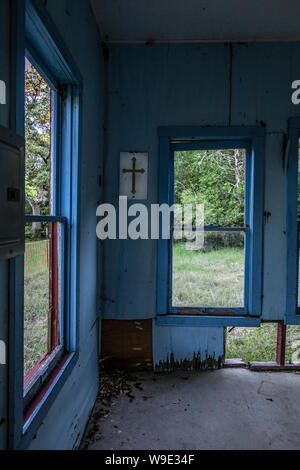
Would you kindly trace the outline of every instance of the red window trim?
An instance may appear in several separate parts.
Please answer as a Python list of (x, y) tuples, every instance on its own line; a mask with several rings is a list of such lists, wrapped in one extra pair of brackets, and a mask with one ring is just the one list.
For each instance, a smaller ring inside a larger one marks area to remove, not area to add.
[(72, 353), (67, 353), (55, 368), (52, 372), (35, 397), (27, 408), (24, 413), (23, 425), (25, 425), (35, 410), (41, 402), (51, 386), (62, 369), (70, 357)]

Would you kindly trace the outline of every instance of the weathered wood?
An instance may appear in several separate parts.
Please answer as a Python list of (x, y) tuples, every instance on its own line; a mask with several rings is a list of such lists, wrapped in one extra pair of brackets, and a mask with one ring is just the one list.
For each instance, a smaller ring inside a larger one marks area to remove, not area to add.
[(239, 368), (241, 367), (246, 368), (247, 366), (247, 364), (240, 358), (233, 358), (229, 359), (225, 359), (223, 367), (226, 368)]
[(100, 364), (105, 370), (122, 369), (152, 369), (152, 320), (138, 320), (134, 321), (118, 320), (102, 320), (101, 354)]
[(282, 322), (278, 322), (277, 331), (277, 336), (276, 357), (276, 363), (281, 366), (285, 366), (285, 361), (286, 341), (286, 325)]
[(154, 370), (161, 372), (164, 371), (172, 371), (180, 369), (190, 370), (211, 369), (222, 367), (224, 359), (224, 328), (216, 327), (204, 327), (172, 326), (160, 326), (155, 323), (153, 327), (153, 362)]
[(275, 362), (250, 362), (249, 365), (250, 370), (255, 371), (300, 371), (300, 362), (285, 363), (284, 365), (280, 365)]

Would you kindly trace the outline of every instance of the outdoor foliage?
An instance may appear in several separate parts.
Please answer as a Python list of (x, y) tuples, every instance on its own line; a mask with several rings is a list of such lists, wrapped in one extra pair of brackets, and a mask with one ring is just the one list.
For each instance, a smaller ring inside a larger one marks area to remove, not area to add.
[[(226, 358), (242, 358), (245, 362), (254, 361), (269, 361), (274, 362), (276, 357), (277, 324), (273, 323), (266, 323), (256, 328), (227, 328), (226, 354)], [(286, 361), (299, 361), (300, 357), (300, 344), (299, 340), (300, 326), (287, 326), (287, 332), (286, 355)]]
[[(50, 141), (51, 90), (48, 84), (26, 58), (25, 77), (25, 131), (26, 145), (25, 168), (25, 182), (26, 212), (34, 215), (49, 214), (50, 160), (50, 154), (51, 150)], [(41, 237), (44, 231), (40, 224), (35, 223), (30, 227), (26, 226), (26, 238)]]
[[(209, 150), (175, 152), (174, 165), (174, 203), (183, 205), (192, 203), (204, 205), (205, 225), (211, 224), (226, 227), (244, 227), (245, 195), (245, 151), (241, 149)], [(200, 251), (187, 251), (182, 243), (175, 243), (173, 255), (173, 305), (180, 305), (238, 307), (243, 305), (244, 260), (243, 246), (244, 242), (242, 233), (206, 232), (204, 249)], [(25, 77), (25, 126), (26, 148), (25, 175), (26, 213), (36, 215), (49, 214), (50, 204), (51, 122), (51, 88), (26, 58)], [(27, 245), (25, 256), (24, 330), (24, 362), (26, 374), (43, 355), (47, 350), (48, 312), (49, 308), (49, 271), (43, 241)], [(273, 325), (267, 325), (262, 328), (237, 328), (228, 334), (226, 357), (242, 357), (245, 361), (254, 360), (274, 360), (276, 344), (276, 332)], [(36, 240), (46, 237), (46, 224), (34, 223), (26, 225), (26, 239)], [(287, 359), (291, 358), (295, 348), (295, 342), (299, 336), (299, 327), (291, 327), (287, 351)], [(299, 179), (299, 191), (298, 218), (300, 218), (300, 176)]]
[[(49, 86), (40, 74), (26, 58), (25, 75), (25, 136), (26, 142), (25, 165), (25, 180), (26, 214), (39, 215), (49, 214), (50, 187), (51, 123), (51, 90)], [(48, 265), (49, 251), (48, 242), (40, 239), (46, 238), (47, 232), (47, 223), (25, 223), (26, 246), (24, 260), (24, 374), (25, 376), (47, 351), (48, 314), (49, 310), (49, 269)]]
[(220, 150), (184, 151), (175, 153), (174, 170), (175, 176), (174, 181), (174, 202), (178, 204), (184, 204), (193, 203), (204, 204), (205, 220), (206, 225), (212, 224), (231, 227), (244, 225), (244, 202), (245, 180), (245, 151), (242, 149), (227, 150)]
[(43, 356), (47, 351), (48, 316), (49, 304), (49, 271), (45, 270), (44, 272), (40, 272), (31, 276), (26, 276), (24, 282), (24, 377)]
[(212, 250), (205, 252), (191, 250), (187, 250), (184, 243), (176, 243), (173, 247), (173, 273), (172, 300), (174, 306), (192, 306), (239, 307), (243, 306), (243, 290), (244, 268), (243, 250), (240, 248), (228, 248), (220, 250)]

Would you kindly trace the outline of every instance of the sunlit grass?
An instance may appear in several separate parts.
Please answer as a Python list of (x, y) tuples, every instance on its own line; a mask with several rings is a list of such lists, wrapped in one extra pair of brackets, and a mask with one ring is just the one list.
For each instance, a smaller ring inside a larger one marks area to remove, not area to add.
[(173, 249), (173, 274), (172, 299), (174, 307), (175, 306), (243, 307), (244, 302), (243, 298), (244, 292), (244, 250), (241, 248), (226, 248), (214, 251), (205, 252), (199, 251), (187, 250), (183, 243), (175, 243)]
[[(275, 361), (276, 357), (277, 325), (276, 323), (266, 323), (256, 328), (235, 328), (231, 331), (227, 328), (226, 354), (226, 358), (242, 358), (245, 362), (254, 361)], [(300, 361), (300, 326), (287, 326), (287, 332), (286, 355), (286, 361)]]
[[(175, 243), (173, 250), (173, 306), (202, 306), (239, 307), (243, 306), (244, 253), (243, 248), (227, 248), (206, 252), (186, 250), (183, 243)], [(267, 323), (258, 328), (235, 328), (229, 332), (230, 328), (227, 329), (226, 358), (242, 358), (245, 362), (254, 361), (276, 361), (277, 324)], [(300, 326), (287, 326), (286, 361), (300, 361)]]
[(24, 286), (24, 377), (42, 357), (47, 351), (48, 312), (49, 306), (49, 271), (25, 277)]

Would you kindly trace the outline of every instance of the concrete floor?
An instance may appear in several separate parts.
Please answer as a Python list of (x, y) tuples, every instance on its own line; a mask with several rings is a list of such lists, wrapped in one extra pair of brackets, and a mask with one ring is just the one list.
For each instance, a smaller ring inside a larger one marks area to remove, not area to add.
[(87, 435), (92, 428), (98, 429), (91, 440), (85, 439), (82, 445), (89, 449), (122, 450), (163, 450), (230, 449), (300, 449), (300, 375), (292, 372), (253, 372), (243, 369), (224, 369), (212, 372), (176, 372), (171, 374), (137, 373), (142, 385), (143, 390), (133, 390), (134, 399), (130, 402), (124, 395), (113, 401), (108, 414), (101, 418), (97, 418), (100, 409), (109, 409), (97, 403), (87, 429)]

